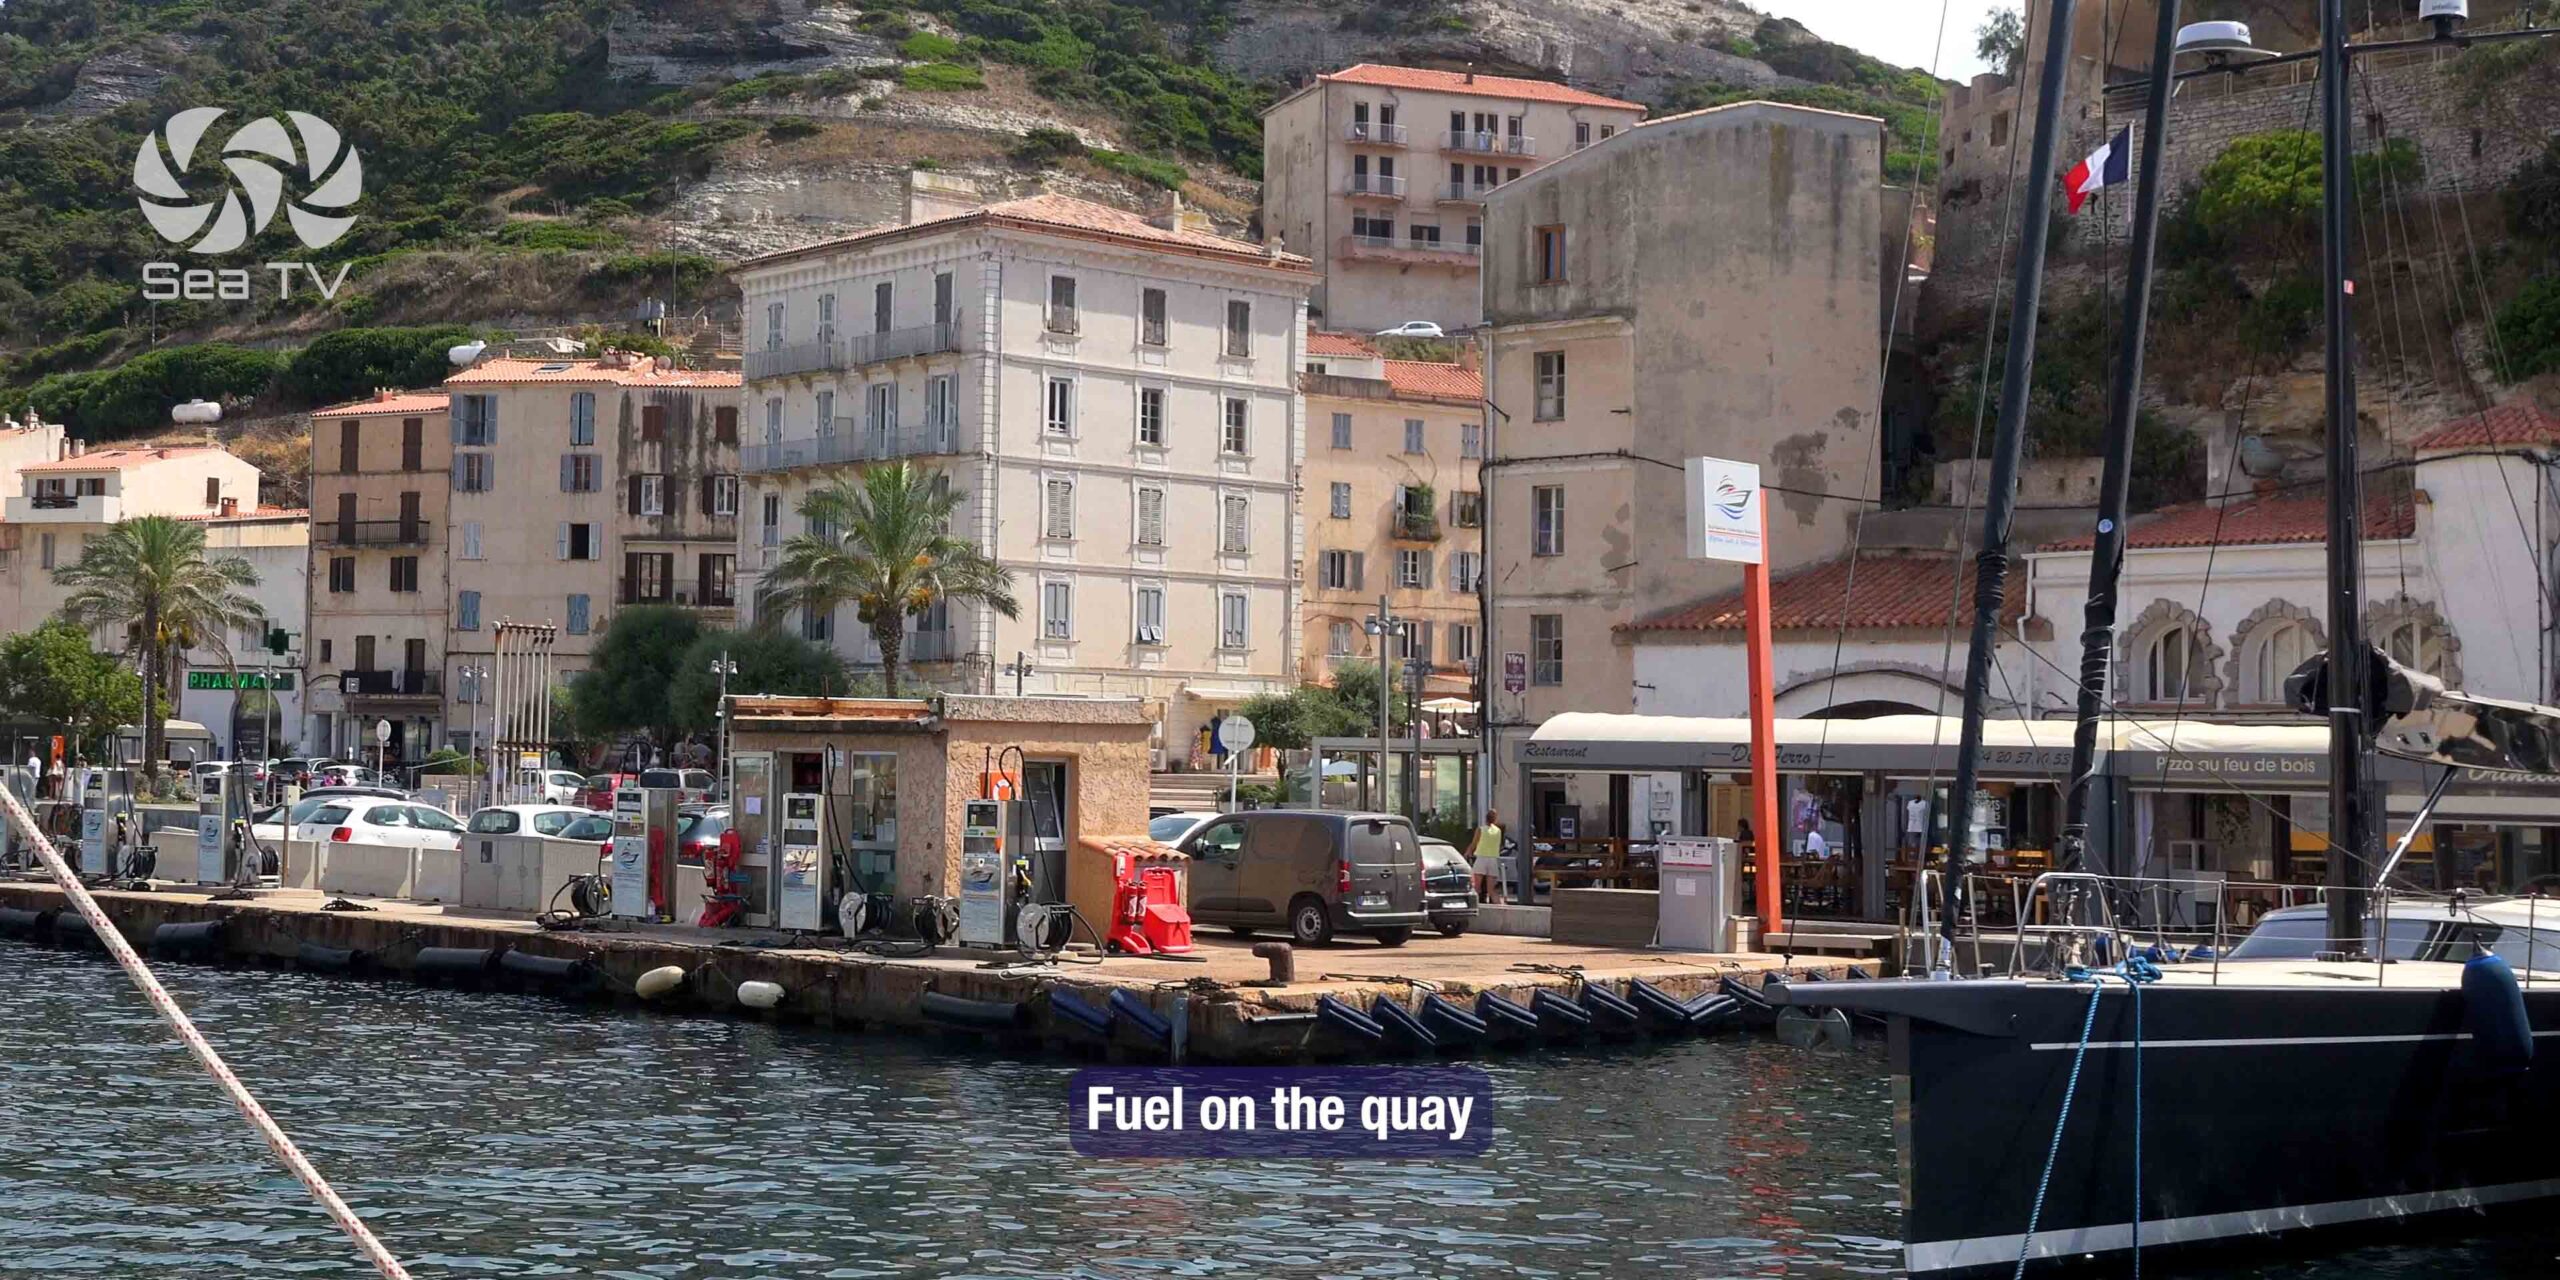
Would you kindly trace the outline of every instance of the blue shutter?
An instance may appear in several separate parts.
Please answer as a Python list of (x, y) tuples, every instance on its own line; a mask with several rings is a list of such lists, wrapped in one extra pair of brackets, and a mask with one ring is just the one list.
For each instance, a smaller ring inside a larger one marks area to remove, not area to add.
[(466, 455), (457, 454), (452, 463), (452, 478), (454, 491), (464, 491), (464, 478)]
[(479, 630), (480, 597), (481, 593), (475, 590), (464, 590), (459, 593), (458, 617), (457, 624), (458, 628), (464, 630)]
[(563, 454), (560, 459), (560, 476), (559, 487), (562, 492), (574, 492), (574, 474), (575, 454)]

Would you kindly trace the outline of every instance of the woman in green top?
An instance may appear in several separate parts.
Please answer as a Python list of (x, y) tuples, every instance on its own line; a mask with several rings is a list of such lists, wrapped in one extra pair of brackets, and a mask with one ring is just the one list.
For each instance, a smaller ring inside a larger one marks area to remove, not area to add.
[(1482, 824), (1476, 831), (1472, 852), (1472, 873), (1476, 882), (1480, 901), (1489, 904), (1500, 904), (1503, 900), (1503, 877), (1501, 864), (1503, 833), (1495, 811), (1487, 810)]

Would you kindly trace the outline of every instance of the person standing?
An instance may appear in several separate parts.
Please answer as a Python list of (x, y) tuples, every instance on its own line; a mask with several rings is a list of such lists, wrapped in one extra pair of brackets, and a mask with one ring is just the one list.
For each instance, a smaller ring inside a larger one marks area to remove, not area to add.
[(1490, 905), (1500, 905), (1503, 901), (1502, 843), (1504, 834), (1495, 811), (1489, 809), (1475, 835), (1472, 852), (1472, 870), (1480, 902)]

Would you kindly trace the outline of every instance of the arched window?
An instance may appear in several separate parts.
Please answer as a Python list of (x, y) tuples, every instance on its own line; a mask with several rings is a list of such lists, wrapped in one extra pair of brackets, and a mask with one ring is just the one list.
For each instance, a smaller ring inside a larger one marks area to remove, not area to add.
[(2157, 703), (2192, 701), (2206, 695), (2201, 683), (2210, 667), (2193, 630), (2185, 625), (2174, 625), (2157, 630), (2151, 637), (2144, 652), (2140, 688), (2143, 701)]
[(2402, 595), (2373, 605), (2366, 614), (2367, 640), (2402, 665), (2442, 679), (2450, 686), (2461, 686), (2460, 642), (2434, 604)]
[(2183, 704), (2194, 708), (2218, 705), (2224, 688), (2224, 674), (2219, 668), (2226, 654), (2213, 640), (2210, 625), (2189, 606), (2162, 597), (2153, 601), (2125, 630), (2117, 668), (2118, 698), (2134, 704)]
[(2304, 623), (2286, 620), (2259, 627), (2249, 638), (2240, 696), (2243, 702), (2255, 704), (2275, 704), (2283, 702), (2285, 678), (2321, 649), (2320, 641)]

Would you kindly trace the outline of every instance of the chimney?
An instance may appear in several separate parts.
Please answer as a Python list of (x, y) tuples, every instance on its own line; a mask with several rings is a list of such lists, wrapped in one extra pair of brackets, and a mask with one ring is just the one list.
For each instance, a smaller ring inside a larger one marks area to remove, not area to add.
[(1473, 372), (1481, 370), (1481, 351), (1476, 342), (1470, 339), (1461, 342), (1456, 364), (1463, 369)]
[(1476, 80), (1475, 71), (1472, 62), (1466, 64), (1463, 83), (1473, 85)]
[(219, 507), (219, 514), (224, 517), (230, 517), (237, 514), (238, 500), (233, 497), (225, 497), (220, 500)]
[(911, 224), (963, 213), (982, 207), (986, 202), (974, 185), (964, 178), (932, 171), (910, 169), (908, 177), (908, 198), (907, 221)]
[(396, 394), (395, 389), (388, 387), (378, 387), (374, 389), (373, 398), (378, 403), (389, 403)]
[(1178, 192), (1174, 192), (1169, 210), (1150, 220), (1155, 226), (1170, 231), (1203, 234), (1215, 234), (1215, 225), (1206, 214), (1187, 204)]

